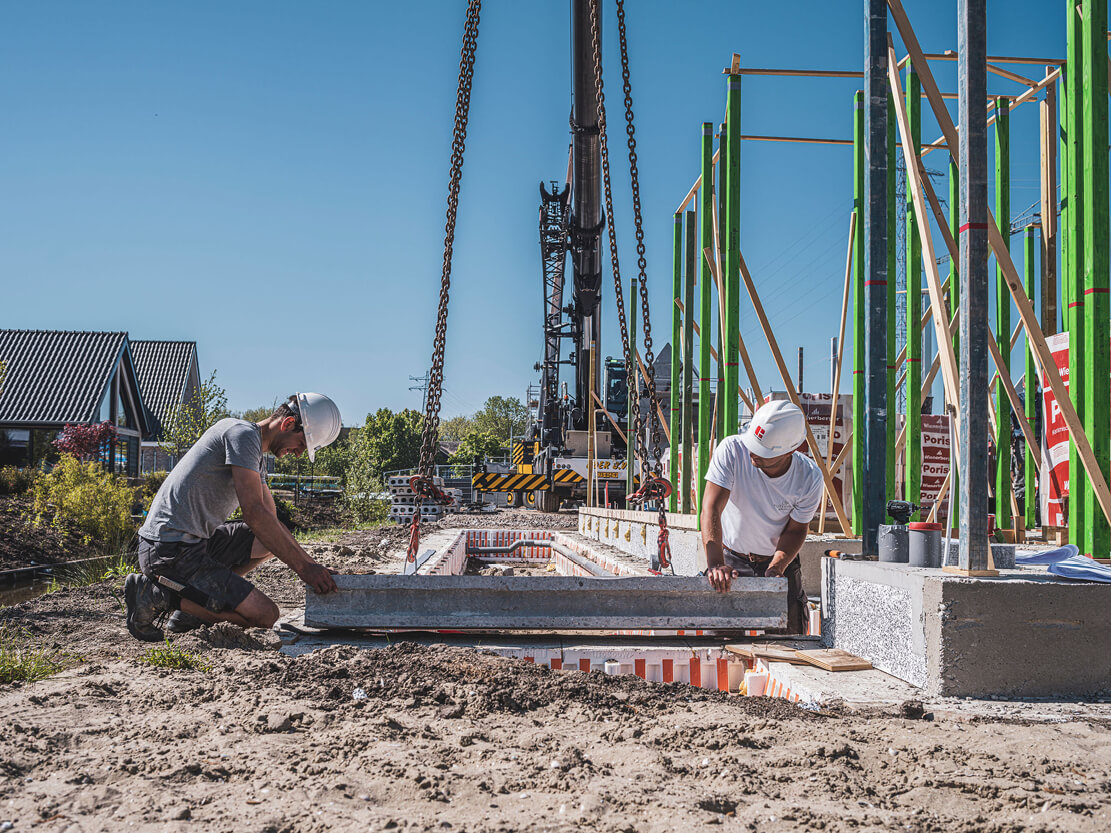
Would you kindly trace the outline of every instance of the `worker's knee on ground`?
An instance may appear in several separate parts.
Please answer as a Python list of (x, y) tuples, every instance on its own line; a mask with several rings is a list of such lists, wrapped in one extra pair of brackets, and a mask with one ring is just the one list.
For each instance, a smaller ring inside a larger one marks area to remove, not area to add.
[(238, 606), (235, 611), (253, 627), (271, 628), (280, 616), (280, 610), (276, 604), (258, 590), (254, 590), (243, 603)]

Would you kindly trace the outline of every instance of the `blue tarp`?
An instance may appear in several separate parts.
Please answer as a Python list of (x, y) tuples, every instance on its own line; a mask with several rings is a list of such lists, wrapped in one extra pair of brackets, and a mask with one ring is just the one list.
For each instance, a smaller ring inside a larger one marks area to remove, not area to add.
[(1016, 564), (1020, 566), (1028, 566), (1047, 565), (1049, 573), (1064, 578), (1107, 583), (1111, 583), (1111, 567), (1102, 565), (1090, 558), (1078, 554), (1078, 548), (1073, 545), (1067, 545), (1061, 548), (1040, 553), (1026, 554), (1016, 554)]

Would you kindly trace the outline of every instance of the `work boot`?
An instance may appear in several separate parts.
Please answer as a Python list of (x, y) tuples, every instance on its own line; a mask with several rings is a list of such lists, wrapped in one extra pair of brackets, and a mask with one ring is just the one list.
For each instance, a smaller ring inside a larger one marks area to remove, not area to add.
[(126, 577), (124, 588), (126, 608), (126, 622), (129, 632), (136, 638), (143, 641), (154, 642), (163, 641), (164, 635), (160, 625), (171, 608), (164, 592), (148, 578), (139, 574), (131, 574)]
[(167, 621), (165, 630), (171, 633), (179, 634), (194, 630), (205, 624), (202, 620), (195, 616), (179, 610), (172, 613), (169, 617)]

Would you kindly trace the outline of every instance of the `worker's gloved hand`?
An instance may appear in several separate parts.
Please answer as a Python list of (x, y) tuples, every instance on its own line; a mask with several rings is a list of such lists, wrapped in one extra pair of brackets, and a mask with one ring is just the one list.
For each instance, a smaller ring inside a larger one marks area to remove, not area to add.
[(720, 592), (727, 592), (733, 579), (739, 577), (739, 573), (732, 568), (722, 565), (707, 570), (705, 574), (713, 588)]
[(318, 594), (325, 594), (333, 592), (338, 589), (333, 577), (334, 571), (311, 560), (297, 571), (298, 577)]

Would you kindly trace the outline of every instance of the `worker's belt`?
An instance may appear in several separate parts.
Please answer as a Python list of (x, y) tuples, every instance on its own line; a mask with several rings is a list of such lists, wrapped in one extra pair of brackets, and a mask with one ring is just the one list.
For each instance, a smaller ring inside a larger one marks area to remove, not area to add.
[(773, 556), (769, 556), (746, 553), (742, 553), (736, 552), (726, 547), (722, 548), (729, 554), (737, 558), (748, 561), (751, 563), (764, 563), (772, 561)]

